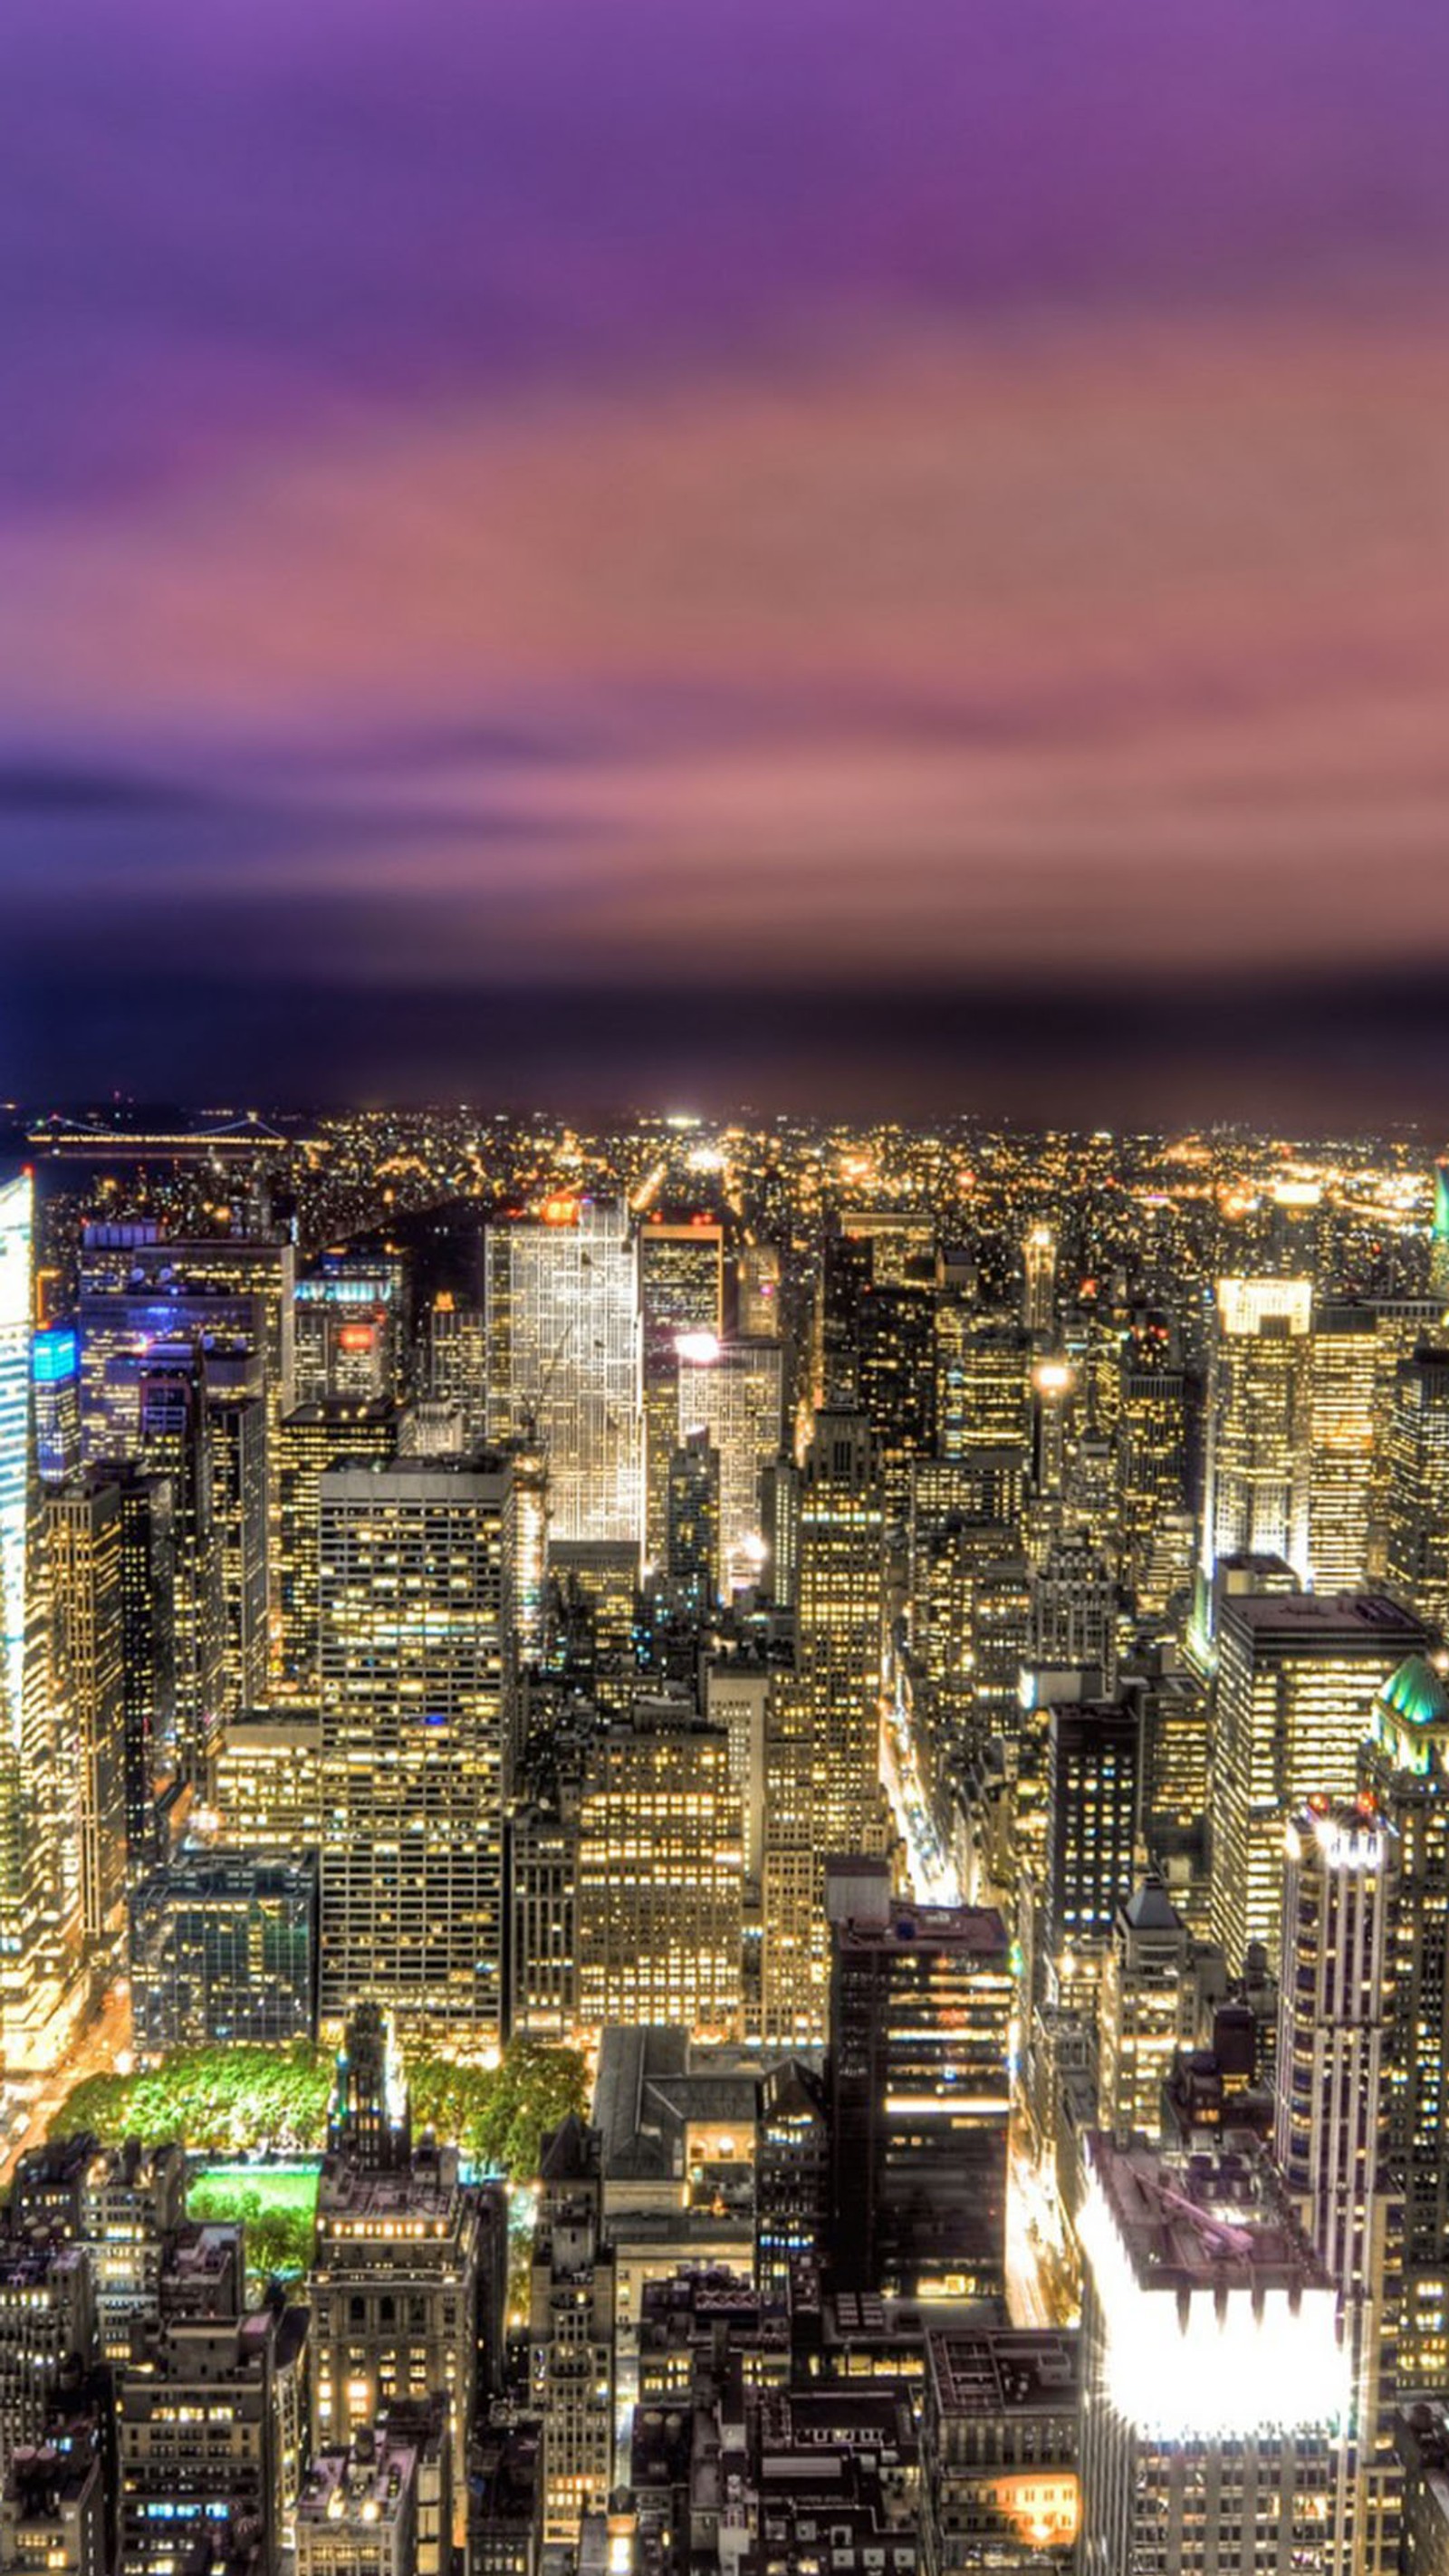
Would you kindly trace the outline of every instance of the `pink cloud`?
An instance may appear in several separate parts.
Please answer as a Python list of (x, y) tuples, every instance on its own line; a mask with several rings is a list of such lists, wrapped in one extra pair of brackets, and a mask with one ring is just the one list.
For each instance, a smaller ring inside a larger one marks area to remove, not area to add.
[[(301, 893), (354, 887), (438, 906), (414, 933), (439, 971), (464, 975), (497, 950), (498, 895), (509, 888), (509, 969), (770, 960), (774, 971), (1082, 959), (1316, 962), (1395, 954), (1411, 912), (1417, 945), (1449, 947), (1449, 761), (1441, 718), (1449, 681), (1449, 350), (1438, 309), (1376, 309), (1368, 299), (1335, 312), (976, 333), (884, 328), (774, 374), (636, 383), (629, 397), (512, 408), (473, 402), (397, 420), (361, 412), (311, 445), (279, 446), (126, 508), (63, 516), (0, 536), (0, 681), (17, 739), (87, 743), (186, 775), (270, 782), (303, 750), (331, 749), (304, 793), (331, 824), (305, 851), (247, 865)], [(570, 757), (506, 763), (506, 819), (473, 839), (468, 815), (498, 805), (499, 763), (456, 752), (390, 777), (385, 745), (410, 727), (467, 728), (522, 708)], [(348, 749), (374, 737), (378, 756), (353, 772)], [(366, 846), (349, 847), (348, 814), (367, 814)]]

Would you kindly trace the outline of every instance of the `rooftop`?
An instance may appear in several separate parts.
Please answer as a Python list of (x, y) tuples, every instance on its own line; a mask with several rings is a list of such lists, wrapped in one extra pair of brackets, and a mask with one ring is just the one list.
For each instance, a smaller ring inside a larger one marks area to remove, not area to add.
[(386, 2433), (358, 2432), (349, 2450), (333, 2449), (317, 2453), (304, 2483), (297, 2508), (299, 2519), (306, 2522), (354, 2522), (376, 2524), (394, 2521), (408, 2506), (416, 2468), (416, 2454), (411, 2444)]
[(1415, 1652), (1401, 1663), (1380, 1694), (1381, 1703), (1396, 1716), (1416, 1726), (1436, 1726), (1449, 1722), (1449, 1692), (1442, 1677), (1422, 1654)]
[(929, 2379), (939, 2414), (994, 2418), (1009, 2414), (1074, 2412), (1079, 2401), (1081, 2372), (1080, 2341), (1078, 2333), (986, 2327), (982, 2329), (927, 2331)]
[(1098, 2131), (1086, 2141), (1091, 2168), (1141, 2290), (1212, 2288), (1216, 2291), (1321, 2288), (1328, 2277), (1299, 2223), (1274, 2168), (1264, 2158), (1231, 2152), (1180, 2155), (1138, 2141), (1120, 2148)]
[(1221, 1615), (1224, 1636), (1234, 1626), (1246, 1629), (1253, 1638), (1267, 1640), (1285, 1650), (1320, 1651), (1327, 1643), (1344, 1652), (1399, 1652), (1406, 1657), (1420, 1654), (1427, 1635), (1422, 1622), (1409, 1610), (1386, 1595), (1373, 1593), (1342, 1593), (1335, 1595), (1298, 1592), (1225, 1595)]

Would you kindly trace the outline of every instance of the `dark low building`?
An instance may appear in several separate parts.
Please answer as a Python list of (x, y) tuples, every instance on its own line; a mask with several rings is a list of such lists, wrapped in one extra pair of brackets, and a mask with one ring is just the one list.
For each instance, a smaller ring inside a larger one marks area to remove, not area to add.
[(185, 1849), (142, 1881), (132, 1905), (132, 1976), (137, 2049), (153, 2056), (183, 2046), (237, 2043), (281, 2044), (316, 2038), (318, 1864), (313, 1853), (271, 1855), (215, 1848)]
[(883, 1922), (850, 1920), (834, 1925), (830, 2055), (831, 2249), (836, 2287), (915, 2296), (997, 2297), (1004, 2293), (1010, 2023), (1015, 1999), (1007, 1935), (1000, 1913), (979, 1907), (903, 1907)]

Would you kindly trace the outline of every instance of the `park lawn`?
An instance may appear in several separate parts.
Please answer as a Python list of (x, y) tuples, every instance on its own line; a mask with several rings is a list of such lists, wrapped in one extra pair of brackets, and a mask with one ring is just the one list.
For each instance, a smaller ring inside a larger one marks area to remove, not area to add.
[[(188, 2199), (191, 2214), (222, 2218), (240, 2215), (243, 2196), (254, 2195), (264, 2210), (275, 2210), (315, 2218), (320, 2173), (316, 2165), (300, 2169), (262, 2164), (217, 2162), (202, 2165), (190, 2180)], [(234, 2208), (222, 2206), (229, 2201), (239, 2204)]]

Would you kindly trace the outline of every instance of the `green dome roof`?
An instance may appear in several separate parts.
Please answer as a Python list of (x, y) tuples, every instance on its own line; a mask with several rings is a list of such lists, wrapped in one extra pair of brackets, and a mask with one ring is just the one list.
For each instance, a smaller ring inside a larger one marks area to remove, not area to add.
[(1422, 1655), (1415, 1654), (1405, 1660), (1387, 1682), (1381, 1695), (1383, 1703), (1398, 1717), (1419, 1727), (1449, 1723), (1449, 1693), (1442, 1678)]

